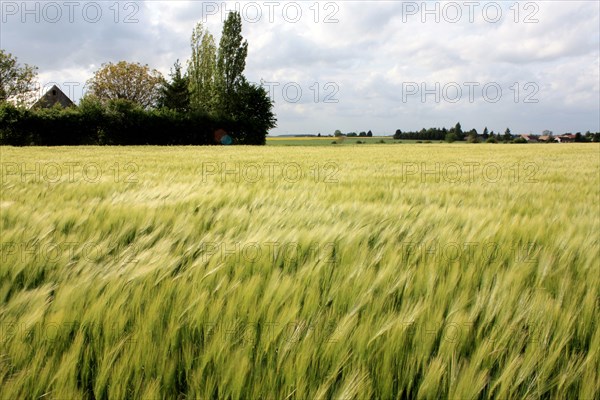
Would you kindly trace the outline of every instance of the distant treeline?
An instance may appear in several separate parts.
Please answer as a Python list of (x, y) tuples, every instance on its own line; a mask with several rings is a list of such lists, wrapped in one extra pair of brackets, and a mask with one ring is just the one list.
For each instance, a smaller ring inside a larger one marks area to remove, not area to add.
[[(442, 128), (432, 128), (426, 129), (424, 128), (419, 131), (406, 131), (404, 132), (399, 129), (394, 133), (394, 139), (419, 140), (432, 140), (453, 142), (454, 141), (461, 141), (470, 138), (471, 141), (475, 141), (479, 136), (476, 129), (472, 129), (469, 131), (463, 131), (460, 122), (450, 129)], [(500, 139), (500, 134), (496, 135), (493, 131), (489, 134), (486, 126), (481, 139), (486, 140), (491, 137)], [(503, 137), (508, 140), (508, 139), (512, 140), (512, 136), (509, 128), (507, 128)]]
[(228, 144), (262, 145), (266, 142), (264, 124), (251, 118), (232, 119), (199, 112), (189, 112), (183, 113), (167, 109), (144, 109), (128, 101), (114, 100), (107, 103), (84, 101), (76, 108), (27, 109), (4, 103), (0, 105), (0, 144), (18, 146), (36, 145), (43, 146), (76, 145), (195, 145)]
[[(460, 123), (458, 123), (450, 129), (444, 128), (432, 128), (426, 129), (424, 128), (419, 131), (404, 131), (397, 129), (393, 137), (398, 140), (416, 140), (445, 141), (450, 142), (463, 140), (475, 143), (483, 141), (492, 142), (496, 142), (500, 141), (507, 142), (518, 142), (521, 140), (525, 143), (525, 139), (520, 138), (520, 135), (514, 136), (508, 127), (503, 133), (493, 131), (489, 132), (486, 126), (480, 135), (475, 128), (468, 131), (462, 131)], [(600, 142), (600, 132), (592, 133), (588, 131), (584, 134), (576, 133), (574, 142)], [(551, 132), (548, 132), (551, 137), (553, 136)], [(533, 134), (527, 136), (536, 137)]]
[(420, 131), (405, 131), (397, 130), (394, 135), (394, 139), (417, 140), (437, 140), (444, 141), (449, 131), (445, 128), (430, 128), (426, 130), (424, 128)]

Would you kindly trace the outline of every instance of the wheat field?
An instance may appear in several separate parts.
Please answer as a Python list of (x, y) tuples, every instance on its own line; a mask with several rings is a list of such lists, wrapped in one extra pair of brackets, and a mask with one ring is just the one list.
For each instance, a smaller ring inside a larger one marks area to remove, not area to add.
[(1, 179), (0, 212), (0, 397), (58, 399), (186, 398), (203, 399), (351, 399), (600, 398), (600, 328), (598, 322), (600, 295), (600, 146), (591, 144), (519, 145), (476, 145), (435, 143), (307, 147), (162, 147), (0, 148)]

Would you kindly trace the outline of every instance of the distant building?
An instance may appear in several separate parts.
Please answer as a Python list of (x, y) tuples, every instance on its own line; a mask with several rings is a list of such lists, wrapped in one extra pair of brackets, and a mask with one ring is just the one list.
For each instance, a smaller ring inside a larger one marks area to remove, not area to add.
[(561, 135), (557, 138), (559, 142), (567, 143), (570, 142), (575, 142), (576, 136), (577, 135), (571, 134), (563, 134), (565, 135)]
[(538, 142), (538, 137), (533, 135), (525, 134), (521, 134), (520, 137), (526, 141), (529, 142)]
[(31, 109), (51, 108), (58, 104), (63, 108), (76, 107), (72, 100), (66, 95), (54, 84), (46, 93), (31, 106)]
[(539, 141), (542, 142), (549, 142), (568, 143), (575, 142), (576, 136), (577, 135), (571, 134), (564, 134), (558, 136), (546, 135), (540, 136)]

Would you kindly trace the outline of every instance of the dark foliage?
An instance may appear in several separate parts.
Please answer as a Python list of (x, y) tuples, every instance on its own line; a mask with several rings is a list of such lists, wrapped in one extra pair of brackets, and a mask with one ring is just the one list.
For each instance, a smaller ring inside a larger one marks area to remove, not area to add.
[[(35, 145), (48, 146), (71, 145), (217, 145), (223, 142), (228, 143), (251, 145), (261, 145), (265, 143), (266, 130), (264, 121), (259, 122), (246, 119), (233, 120), (225, 117), (217, 117), (200, 113), (183, 113), (167, 109), (145, 110), (128, 101), (122, 100), (111, 101), (105, 105), (93, 99), (84, 99), (78, 108), (65, 109), (57, 108), (38, 110), (19, 108), (7, 103), (0, 104), (0, 144), (18, 146)], [(222, 141), (225, 134), (232, 140)]]

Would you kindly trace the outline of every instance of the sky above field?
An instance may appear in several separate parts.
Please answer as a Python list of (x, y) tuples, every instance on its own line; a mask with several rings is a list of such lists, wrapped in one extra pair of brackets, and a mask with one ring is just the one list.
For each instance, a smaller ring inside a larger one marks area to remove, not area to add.
[(0, 47), (18, 57), (19, 62), (39, 66), (40, 93), (55, 83), (76, 102), (85, 92), (85, 83), (103, 63), (122, 60), (147, 64), (167, 75), (177, 58), (184, 64), (190, 55), (190, 36), (196, 22), (204, 22), (219, 43), (223, 19), (229, 10), (239, 10), (243, 20), (243, 34), (249, 44), (246, 77), (257, 84), (262, 81), (275, 103), (278, 125), (270, 134), (331, 134), (337, 129), (346, 132), (372, 130), (375, 135), (433, 127), (449, 127), (460, 121), (463, 129), (504, 131), (508, 127), (515, 133), (540, 133), (546, 129), (557, 132), (600, 131), (600, 3), (596, 1), (477, 2), (323, 1), (206, 2), (194, 1), (73, 1), (39, 2), (1, 1)]

